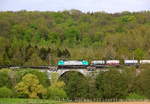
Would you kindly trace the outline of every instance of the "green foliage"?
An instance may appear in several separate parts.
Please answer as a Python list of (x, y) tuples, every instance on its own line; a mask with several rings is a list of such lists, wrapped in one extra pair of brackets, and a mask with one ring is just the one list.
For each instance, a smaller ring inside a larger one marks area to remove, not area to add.
[(131, 93), (125, 98), (127, 99), (131, 99), (135, 100), (142, 99), (146, 99), (146, 97), (144, 96), (139, 95), (135, 93)]
[(150, 21), (149, 16), (150, 12), (143, 12), (135, 13), (125, 12), (117, 14), (110, 14), (101, 12), (91, 13), (83, 13), (77, 10), (69, 10), (71, 11), (57, 12), (29, 12), (23, 11), (15, 12), (0, 12), (0, 30), (1, 28), (0, 37), (0, 65), (27, 65), (31, 66), (36, 65), (41, 65), (56, 64), (57, 60), (64, 58), (65, 59), (79, 59), (83, 58), (91, 60), (94, 59), (113, 59), (111, 58), (120, 59), (131, 59), (134, 57), (137, 59), (147, 59), (147, 57), (150, 57), (149, 51), (150, 45), (150, 24), (149, 26)]
[(35, 66), (44, 65), (45, 64), (40, 57), (36, 54), (32, 54), (32, 55), (29, 60), (24, 64), (27, 66)]
[(121, 21), (124, 23), (135, 22), (136, 21), (136, 17), (133, 15), (128, 15), (121, 17)]
[(66, 92), (62, 89), (56, 87), (52, 87), (52, 86), (48, 88), (48, 98), (51, 99), (56, 100), (60, 99), (67, 98)]
[(138, 49), (135, 50), (135, 55), (136, 59), (139, 59), (137, 60), (143, 59), (144, 55), (144, 51), (143, 50), (138, 48)]
[[(122, 13), (110, 14), (102, 12), (90, 13), (83, 13), (77, 10), (69, 10), (71, 11), (55, 12), (29, 12), (25, 11), (13, 12), (0, 12), (0, 66), (7, 65), (35, 66), (45, 65), (52, 64), (50, 65), (56, 64), (59, 59), (84, 59), (88, 60), (109, 59), (122, 59), (120, 60), (129, 59), (147, 59), (150, 55), (150, 12), (148, 11), (136, 13), (124, 12)], [(0, 72), (0, 87), (5, 86), (12, 89), (16, 86), (16, 83), (20, 82), (18, 90), (22, 92), (20, 97), (33, 97), (35, 98), (43, 96), (43, 92), (37, 92), (33, 94), (34, 90), (30, 92), (28, 88), (23, 89), (24, 84), (30, 85), (37, 90), (37, 86), (36, 88), (32, 86), (32, 83), (28, 83), (24, 80), (20, 80), (30, 73), (34, 75), (28, 80), (35, 82), (43, 89), (43, 85), (46, 89), (49, 85), (49, 93), (52, 99), (52, 95), (56, 98), (61, 97), (65, 97), (65, 91), (69, 98), (73, 99), (82, 97), (83, 98), (93, 98), (93, 96), (97, 97), (108, 98), (125, 98), (130, 94), (135, 93), (150, 98), (150, 89), (149, 85), (150, 79), (149, 65), (141, 65), (140, 68), (141, 73), (137, 73), (135, 68), (122, 68), (122, 73), (119, 73), (119, 71), (113, 70), (103, 73), (98, 74), (97, 78), (89, 79), (84, 77), (78, 73), (74, 73), (64, 74), (61, 78), (64, 82), (59, 82), (57, 77), (51, 80), (51, 87), (50, 82), (46, 73), (39, 72), (34, 70), (28, 70), (26, 71), (22, 69), (17, 72), (6, 71), (2, 70)], [(60, 86), (64, 86), (61, 89)], [(65, 83), (65, 86), (62, 85)]]
[(69, 98), (73, 99), (78, 98), (86, 98), (88, 93), (87, 94), (88, 88), (87, 90), (88, 86), (87, 79), (82, 75), (80, 73), (76, 72), (69, 72), (67, 73), (62, 76), (61, 77), (60, 79), (64, 81), (66, 86), (65, 85), (65, 90)]
[(122, 75), (124, 78), (126, 83), (125, 84), (127, 85), (127, 89), (126, 87), (128, 93), (132, 93), (137, 92), (138, 87), (138, 83), (137, 78), (138, 80), (137, 71), (135, 67), (129, 67), (125, 68), (127, 67), (123, 68)]
[[(55, 99), (55, 100), (63, 98), (69, 98), (73, 100), (77, 98), (84, 98), (88, 99), (97, 98), (110, 99), (114, 98), (123, 99), (145, 99), (150, 97), (149, 94), (150, 94), (149, 89), (150, 89), (149, 85), (149, 81), (150, 71), (148, 70), (150, 67), (149, 65), (141, 65), (138, 70), (134, 67), (120, 67), (120, 69), (119, 70), (115, 68), (111, 68), (107, 71), (103, 72), (102, 70), (100, 73), (95, 74), (94, 72), (92, 73), (88, 76), (83, 76), (81, 73), (74, 71), (67, 72), (60, 76), (56, 73), (51, 73), (51, 79), (49, 80), (45, 72), (40, 72), (36, 70), (30, 70), (32, 69), (24, 70), (13, 71), (6, 69), (4, 69), (0, 70), (1, 76), (1, 83), (0, 92), (0, 96), (4, 97), (11, 97), (32, 98), (44, 98)], [(4, 75), (2, 74), (7, 75), (7, 77), (3, 76)], [(4, 84), (7, 87), (3, 87)], [(8, 93), (11, 96), (7, 96)], [(8, 81), (7, 83), (4, 81)], [(4, 90), (7, 89), (9, 90)]]
[(48, 87), (50, 84), (48, 76), (49, 75), (45, 72), (40, 72), (39, 70), (27, 69), (22, 69), (18, 71), (17, 71), (16, 75), (17, 73), (17, 82), (20, 82), (22, 80), (23, 76), (25, 76), (27, 74), (32, 74), (36, 75), (40, 82), (43, 86)]
[(26, 74), (22, 79), (22, 81), (16, 85), (16, 89), (18, 93), (22, 96), (27, 96), (29, 98), (38, 98), (43, 96), (46, 92), (45, 88), (40, 84), (38, 79), (37, 76), (36, 76), (32, 74)]
[(149, 91), (150, 87), (149, 84), (150, 86), (150, 69), (149, 71), (150, 67), (149, 66), (147, 67), (141, 71), (141, 73), (138, 77), (138, 83), (139, 89), (139, 93), (147, 97), (148, 98), (150, 98), (150, 89)]
[(92, 76), (88, 76), (87, 80), (88, 78), (88, 82), (86, 83), (88, 83), (87, 92), (86, 98), (93, 99), (91, 98), (95, 99), (93, 98), (98, 98), (99, 97), (97, 92), (96, 83), (95, 76), (93, 74)]
[(59, 78), (59, 74), (55, 72), (51, 73), (51, 77), (50, 75), (51, 79), (50, 78), (51, 85), (55, 85), (55, 82), (56, 84)]
[(70, 58), (70, 56), (71, 56), (69, 51), (67, 51), (69, 50), (65, 48), (64, 50), (60, 50), (58, 47), (56, 51), (57, 51), (57, 56), (61, 58)]
[(6, 87), (10, 88), (12, 84), (11, 82), (11, 78), (10, 73), (11, 71), (7, 69), (4, 69), (0, 70), (0, 87), (6, 86)]
[(104, 98), (108, 98), (106, 99), (111, 98), (109, 99), (114, 98), (124, 98), (127, 94), (127, 88), (126, 90), (127, 86), (126, 80), (123, 76), (118, 70), (112, 69), (111, 70), (107, 72), (103, 72), (99, 73), (99, 74), (96, 79), (97, 93), (98, 93), (100, 97)]
[(64, 91), (65, 83), (63, 81), (59, 81), (58, 79), (59, 77), (57, 73), (52, 73), (51, 75), (51, 79), (50, 82), (51, 80), (51, 85), (48, 89), (48, 94), (47, 95), (49, 99), (56, 99), (57, 100), (58, 99), (67, 98), (66, 92)]
[(13, 94), (12, 90), (6, 87), (0, 87), (0, 98), (9, 98), (13, 96)]

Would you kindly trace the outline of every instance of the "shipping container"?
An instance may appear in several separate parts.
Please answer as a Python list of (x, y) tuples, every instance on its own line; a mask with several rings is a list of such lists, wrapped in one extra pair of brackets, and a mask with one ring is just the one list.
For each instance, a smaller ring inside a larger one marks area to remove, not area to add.
[(120, 65), (120, 61), (118, 60), (107, 60), (106, 63), (107, 65), (116, 66)]
[(150, 64), (150, 60), (140, 60), (140, 64)]
[(127, 65), (134, 65), (138, 64), (138, 60), (124, 60), (124, 64)]
[(90, 63), (93, 65), (104, 65), (105, 63), (105, 61), (103, 60), (95, 60)]

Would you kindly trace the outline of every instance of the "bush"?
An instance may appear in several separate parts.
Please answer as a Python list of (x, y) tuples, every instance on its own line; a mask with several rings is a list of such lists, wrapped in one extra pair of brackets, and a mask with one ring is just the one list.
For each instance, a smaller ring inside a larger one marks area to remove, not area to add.
[(44, 87), (48, 87), (50, 85), (48, 76), (46, 72), (41, 72), (38, 70), (29, 69), (23, 70), (23, 69), (17, 72), (17, 82), (19, 83), (23, 77), (24, 76), (27, 74), (32, 74), (36, 75), (40, 82), (40, 85), (41, 83)]
[(132, 100), (136, 99), (134, 100), (142, 99), (146, 99), (146, 97), (141, 95), (139, 95), (135, 93), (131, 93), (125, 98), (128, 99), (134, 99)]
[(66, 92), (62, 89), (61, 88), (57, 88), (49, 87), (48, 90), (48, 98), (51, 99), (56, 100), (62, 98), (67, 98)]
[(51, 76), (51, 85), (48, 89), (47, 96), (49, 99), (57, 100), (58, 99), (67, 98), (67, 95), (65, 91), (64, 90), (65, 83), (62, 81), (58, 81), (59, 75), (58, 77), (58, 73), (52, 73)]
[(17, 84), (15, 88), (16, 88), (17, 92), (22, 96), (20, 97), (27, 96), (29, 98), (42, 98), (42, 96), (46, 93), (46, 89), (41, 85), (36, 75), (32, 74), (26, 74), (22, 79), (22, 81)]
[(0, 87), (0, 98), (9, 98), (13, 96), (13, 94), (12, 90), (6, 87)]
[(10, 79), (9, 73), (10, 73), (12, 72), (8, 69), (4, 69), (0, 70), (0, 87), (7, 86), (5, 87), (11, 88), (12, 86), (11, 81), (11, 77)]

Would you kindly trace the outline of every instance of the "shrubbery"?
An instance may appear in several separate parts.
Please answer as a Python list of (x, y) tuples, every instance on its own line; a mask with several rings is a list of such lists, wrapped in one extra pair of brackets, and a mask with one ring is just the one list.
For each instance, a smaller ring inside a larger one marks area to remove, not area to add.
[(0, 98), (8, 98), (13, 97), (13, 93), (12, 90), (6, 87), (0, 87)]
[(59, 76), (57, 73), (52, 73), (51, 76), (51, 85), (48, 89), (47, 93), (47, 97), (50, 99), (58, 99), (67, 98), (67, 95), (65, 91), (64, 92), (65, 83), (62, 81), (60, 81), (58, 80)]
[(17, 82), (20, 82), (22, 80), (23, 76), (25, 76), (27, 74), (31, 74), (36, 75), (41, 84), (45, 87), (47, 87), (51, 84), (50, 83), (48, 76), (46, 72), (41, 72), (38, 70), (33, 70), (29, 68), (30, 69), (21, 69), (21, 71), (16, 72), (17, 76)]
[(131, 93), (125, 98), (131, 100), (136, 100), (141, 99), (139, 100), (144, 99), (148, 99), (146, 97), (135, 93)]
[(0, 69), (0, 87), (1, 87), (5, 86), (10, 88), (11, 86), (12, 88), (11, 78), (11, 74), (9, 73), (12, 73), (11, 70), (6, 69), (2, 69), (1, 71)]
[(25, 95), (29, 98), (41, 98), (39, 97), (43, 98), (41, 97), (46, 93), (46, 89), (40, 84), (38, 79), (37, 76), (36, 76), (32, 74), (26, 74), (22, 79), (22, 81), (17, 84), (16, 87), (17, 92), (21, 94), (19, 95)]
[(67, 98), (66, 92), (62, 89), (60, 88), (49, 87), (48, 90), (48, 91), (47, 95), (49, 99), (57, 99), (55, 100), (60, 99)]

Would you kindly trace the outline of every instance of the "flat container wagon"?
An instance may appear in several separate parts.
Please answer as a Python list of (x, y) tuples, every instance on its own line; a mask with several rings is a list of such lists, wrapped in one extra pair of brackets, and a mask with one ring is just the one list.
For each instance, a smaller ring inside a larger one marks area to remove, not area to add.
[(140, 60), (140, 64), (150, 64), (150, 60)]
[(100, 68), (105, 67), (106, 63), (105, 60), (93, 60), (95, 61), (91, 61), (91, 66), (92, 66), (96, 68)]
[(138, 65), (138, 60), (124, 60), (124, 64), (127, 65)]
[(111, 66), (119, 66), (120, 65), (120, 61), (118, 60), (107, 60), (106, 63), (106, 65)]

